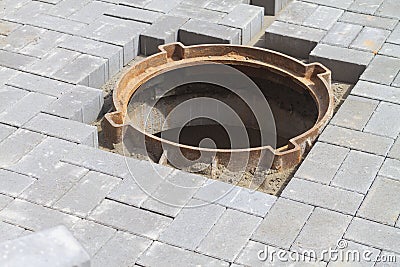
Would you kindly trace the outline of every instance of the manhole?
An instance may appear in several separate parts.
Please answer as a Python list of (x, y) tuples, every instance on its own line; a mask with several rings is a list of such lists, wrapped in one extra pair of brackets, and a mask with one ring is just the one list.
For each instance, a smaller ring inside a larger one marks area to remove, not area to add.
[(299, 164), (303, 154), (307, 151), (333, 115), (334, 101), (331, 89), (331, 75), (328, 69), (317, 63), (307, 64), (277, 52), (259, 48), (229, 45), (213, 45), (183, 46), (180, 42), (159, 47), (161, 52), (134, 65), (120, 80), (113, 93), (114, 112), (106, 114), (102, 127), (104, 136), (115, 144), (123, 141), (130, 153), (144, 154), (153, 161), (190, 171), (210, 173), (223, 166), (233, 171), (245, 171), (253, 173), (269, 170), (284, 171)]

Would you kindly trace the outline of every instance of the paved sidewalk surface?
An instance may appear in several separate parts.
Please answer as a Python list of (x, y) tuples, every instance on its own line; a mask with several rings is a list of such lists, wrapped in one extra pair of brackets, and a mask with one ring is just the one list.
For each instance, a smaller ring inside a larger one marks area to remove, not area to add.
[[(93, 266), (184, 266), (188, 265), (257, 266), (334, 266), (340, 264), (326, 254), (304, 255), (312, 262), (271, 262), (258, 260), (261, 250), (296, 252), (302, 255), (312, 250), (319, 254), (325, 250), (345, 247), (344, 251), (370, 252), (369, 258), (356, 263), (362, 266), (396, 266), (400, 264), (378, 262), (396, 256), (400, 263), (400, 26), (400, 0), (315, 0), (293, 1), (284, 8), (266, 31), (265, 46), (294, 56), (321, 62), (333, 70), (333, 79), (356, 84), (350, 95), (323, 133), (307, 158), (279, 198), (214, 181), (198, 176), (98, 150), (97, 128), (89, 124), (96, 120), (104, 101), (100, 87), (139, 54), (151, 55), (159, 44), (178, 40), (186, 44), (215, 43), (246, 44), (262, 31), (264, 9), (245, 0), (2, 0), (0, 7), (0, 242), (13, 239), (61, 224), (66, 226), (91, 256)], [(270, 1), (281, 7), (291, 1)]]

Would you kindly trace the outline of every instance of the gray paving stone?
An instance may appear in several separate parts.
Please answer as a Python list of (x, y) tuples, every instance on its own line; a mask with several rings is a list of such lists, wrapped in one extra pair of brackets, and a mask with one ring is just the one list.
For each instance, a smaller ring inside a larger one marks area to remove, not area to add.
[(167, 13), (176, 7), (180, 4), (181, 0), (153, 0), (145, 6), (145, 8), (151, 10), (164, 13)]
[(19, 53), (28, 55), (41, 58), (59, 45), (59, 44), (69, 35), (58, 32), (50, 30), (46, 30), (46, 32), (45, 32), (39, 36), (32, 42), (27, 45), (20, 50)]
[(241, 30), (241, 44), (247, 44), (262, 30), (264, 17), (263, 14), (264, 13), (263, 8), (249, 5), (245, 4), (240, 4), (234, 8), (231, 12), (220, 21), (219, 24), (225, 25), (233, 28), (237, 28)]
[(29, 265), (34, 266), (51, 266), (55, 265), (60, 266), (68, 266), (85, 267), (90, 266), (90, 258), (88, 254), (65, 227), (66, 226), (58, 226), (51, 229), (36, 233), (0, 244), (0, 252), (1, 256), (0, 264), (4, 266), (10, 266), (21, 267)]
[(4, 35), (6, 36), (13, 32), (15, 30), (22, 26), (22, 25), (17, 23), (11, 22), (10, 21), (0, 20), (0, 35)]
[[(338, 260), (329, 262), (328, 267), (335, 266), (358, 266), (362, 267), (367, 266), (376, 266), (374, 261), (378, 258), (381, 251), (375, 248), (350, 241), (345, 240), (347, 247), (343, 249), (340, 249), (340, 253), (343, 253), (344, 256), (342, 260)], [(356, 257), (351, 256), (354, 251), (361, 254), (358, 260)]]
[(371, 98), (384, 101), (400, 104), (400, 92), (397, 88), (379, 84), (363, 81), (359, 81), (355, 86), (352, 91), (351, 93), (354, 95)]
[(64, 225), (68, 227), (72, 227), (75, 223), (79, 221), (80, 219), (76, 217), (62, 213), (58, 211), (51, 209), (22, 200), (16, 199), (0, 212), (0, 218), (5, 221), (25, 228), (34, 231), (45, 229), (59, 225)]
[(199, 21), (201, 21), (201, 23), (208, 22), (213, 23), (217, 23), (227, 14), (220, 12), (211, 10), (196, 6), (190, 5), (186, 2), (180, 4), (173, 9), (168, 13), (169, 15), (195, 19)]
[(108, 10), (114, 7), (115, 5), (109, 3), (97, 1), (94, 1), (90, 2), (86, 5), (78, 10), (74, 13), (68, 17), (68, 19), (85, 23), (89, 24), (90, 23), (94, 21)]
[(396, 181), (382, 177), (378, 176), (375, 181), (368, 193), (359, 210), (357, 213), (357, 217), (362, 217), (370, 220), (394, 226), (395, 226), (400, 214), (400, 181)]
[(142, 207), (148, 210), (154, 211), (171, 217), (175, 217), (180, 211), (189, 201), (206, 180), (206, 179), (200, 176), (182, 172), (180, 171), (175, 171), (169, 176), (168, 176), (164, 182), (160, 183), (159, 187), (151, 195), (151, 197), (144, 201)]
[(311, 215), (309, 219), (296, 239), (291, 249), (300, 252), (312, 249), (319, 255), (321, 255), (322, 250), (326, 250), (330, 248), (335, 248), (337, 243), (342, 237), (351, 221), (351, 217), (343, 214), (319, 208), (316, 208)]
[(104, 103), (103, 92), (92, 88), (81, 86), (77, 86), (71, 91), (63, 94), (61, 97), (46, 108), (41, 110), (47, 113), (68, 119), (77, 121), (89, 124), (97, 120), (99, 114), (102, 108)]
[(8, 81), (12, 78), (16, 76), (16, 75), (21, 72), (18, 71), (10, 68), (2, 67), (0, 65), (0, 87), (4, 85)]
[(324, 43), (330, 44), (332, 45), (344, 47), (348, 47), (356, 38), (363, 28), (361, 25), (349, 24), (351, 23), (336, 22), (326, 35), (322, 41)]
[[(228, 13), (232, 12), (238, 5), (243, 4), (250, 4), (250, 0), (212, 0), (208, 2), (208, 4), (204, 7), (207, 9), (213, 10), (221, 12)], [(253, 2), (252, 5), (255, 5)]]
[(325, 130), (320, 137), (319, 141), (335, 144), (335, 145), (347, 147), (352, 149), (383, 156), (386, 156), (389, 150), (393, 143), (393, 140), (389, 138), (372, 134), (339, 127), (335, 126), (328, 126)]
[[(381, 55), (385, 55), (387, 56), (400, 58), (400, 45), (393, 44), (389, 43), (385, 43), (379, 51), (380, 56)], [(399, 84), (398, 82), (397, 84)]]
[(388, 39), (387, 38), (387, 42), (396, 44), (400, 44), (400, 26), (397, 26), (392, 32)]
[(77, 33), (87, 25), (87, 24), (76, 21), (74, 21), (55, 16), (51, 15), (43, 14), (39, 14), (36, 16), (32, 17), (32, 19), (30, 19), (29, 23), (35, 26), (64, 33), (69, 34), (75, 34)]
[(20, 100), (24, 98), (28, 93), (27, 91), (18, 89), (18, 88), (13, 87), (9, 86), (1, 86), (0, 89), (0, 96), (3, 101), (1, 102), (3, 102), (0, 108), (0, 112), (3, 112), (14, 105)]
[(361, 77), (361, 79), (387, 85), (390, 85), (394, 80), (396, 76), (400, 70), (400, 60), (390, 57), (379, 55), (377, 55), (373, 60)]
[(337, 211), (347, 214), (355, 214), (357, 210), (363, 199), (363, 195), (353, 192), (325, 185), (296, 178), (293, 178), (283, 192), (282, 197), (312, 205)]
[(0, 121), (7, 124), (19, 127), (23, 125), (36, 115), (42, 110), (46, 109), (50, 104), (57, 99), (54, 97), (38, 93), (31, 92), (25, 96), (12, 106), (12, 107), (0, 112)]
[(71, 213), (80, 216), (84, 217), (88, 215), (95, 207), (101, 203), (101, 202), (107, 195), (121, 180), (118, 178), (94, 172), (89, 172), (78, 182), (64, 195), (54, 204), (54, 208), (60, 209), (68, 213)]
[(103, 58), (96, 57), (89, 55), (83, 54), (75, 58), (70, 62), (54, 74), (54, 77), (61, 80), (75, 84), (78, 84), (96, 88), (100, 88), (108, 79), (108, 75), (109, 71), (108, 69), (107, 60)]
[(163, 242), (186, 249), (193, 250), (197, 248), (197, 247), (211, 229), (217, 222), (226, 209), (224, 207), (199, 200), (191, 200), (188, 204), (178, 215), (168, 228), (159, 236), (159, 241)]
[(207, 6), (211, 1), (212, 0), (185, 0), (183, 4), (185, 4), (195, 7), (199, 7), (203, 8)]
[[(379, 135), (386, 136), (391, 138), (396, 139), (400, 132), (400, 122), (396, 120), (392, 120), (400, 111), (400, 105), (393, 104), (385, 102), (381, 102), (363, 131)], [(390, 125), (388, 124), (390, 120)]]
[(86, 220), (80, 220), (69, 229), (77, 240), (84, 248), (92, 258), (115, 234), (116, 230), (93, 222)]
[(331, 124), (356, 130), (362, 131), (371, 117), (378, 105), (379, 101), (374, 100), (350, 95), (342, 105), (331, 121)]
[(388, 156), (395, 159), (400, 160), (400, 138), (398, 137), (391, 149)]
[(46, 31), (43, 29), (27, 25), (24, 25), (14, 31), (5, 38), (3, 42), (0, 42), (0, 48), (4, 49), (5, 50), (13, 52), (17, 52), (21, 50), (21, 48), (22, 48), (38, 39), (40, 35), (41, 35)]
[(342, 15), (344, 10), (323, 6), (319, 6), (309, 17), (304, 20), (303, 25), (311, 27), (325, 30), (329, 30), (337, 21)]
[(109, 72), (107, 77), (111, 78), (115, 74), (121, 70), (123, 66), (123, 50), (121, 47), (89, 39), (76, 36), (69, 36), (65, 41), (60, 44), (60, 48), (61, 47), (86, 54), (98, 57), (108, 59), (108, 70)]
[[(151, 245), (151, 240), (126, 233), (122, 232), (117, 232), (113, 238), (109, 240), (93, 258), (92, 262), (93, 266), (107, 266), (111, 267), (128, 266), (133, 266), (137, 260), (140, 255)], [(110, 255), (116, 255), (111, 257)]]
[(168, 43), (172, 43), (178, 41), (178, 32), (182, 25), (186, 23), (188, 19), (186, 18), (177, 17), (168, 15), (164, 15), (144, 32), (140, 35), (141, 54), (146, 55), (151, 55), (156, 53), (159, 51), (158, 46)]
[(398, 254), (393, 253), (385, 251), (382, 251), (380, 255), (381, 259), (381, 261), (376, 263), (375, 267), (395, 267), (400, 261), (400, 255)]
[[(289, 200), (280, 197), (263, 220), (252, 237), (252, 239), (263, 243), (272, 245), (286, 249), (289, 249), (313, 210), (312, 206)], [(290, 225), (286, 224), (290, 220)]]
[(0, 142), (1, 142), (17, 130), (17, 128), (3, 124), (0, 124)]
[(14, 198), (4, 195), (0, 194), (0, 210), (4, 209), (6, 206), (14, 200)]
[(363, 29), (353, 42), (350, 47), (362, 50), (369, 51), (376, 53), (377, 53), (382, 46), (389, 35), (390, 31), (374, 28), (368, 27), (364, 27)]
[[(123, 230), (153, 239), (157, 239), (161, 232), (162, 232), (169, 226), (172, 221), (171, 219), (154, 213), (112, 201), (106, 199), (94, 210), (90, 216), (90, 218), (100, 223), (114, 227), (118, 229)], [(125, 214), (121, 218), (120, 214)]]
[(383, 0), (355, 0), (353, 4), (349, 7), (349, 10), (359, 13), (367, 14), (372, 15), (377, 11), (381, 4), (382, 4)]
[(398, 12), (397, 12), (400, 7), (400, 3), (398, 1), (394, 0), (385, 0), (380, 7), (376, 12), (376, 15), (379, 15), (384, 17), (388, 17), (400, 19), (400, 16)]
[(125, 6), (119, 5), (118, 5), (106, 10), (105, 14), (108, 15), (119, 18), (138, 21), (150, 24), (154, 23), (159, 18), (162, 16), (162, 13), (143, 9)]
[(51, 79), (27, 73), (20, 73), (9, 81), (7, 83), (13, 86), (27, 90), (45, 94), (58, 97), (62, 95), (62, 94), (71, 90), (74, 88), (72, 85)]
[(26, 68), (25, 69), (36, 74), (49, 77), (51, 76), (68, 64), (76, 58), (82, 54), (74, 51), (68, 50), (61, 48), (56, 48), (53, 50), (44, 57)]
[(0, 170), (0, 193), (3, 194), (14, 197), (18, 196), (36, 180), (27, 176), (8, 171), (1, 169)]
[(389, 159), (386, 159), (379, 173), (379, 175), (380, 175), (394, 179), (399, 180), (400, 182), (400, 162), (399, 160), (391, 159), (387, 158)]
[(293, 56), (301, 58), (308, 58), (310, 53), (326, 34), (325, 30), (316, 29), (299, 25), (295, 25), (281, 22), (279, 21), (274, 21), (266, 30), (265, 40), (265, 44), (266, 48), (278, 51)]
[(308, 2), (314, 3), (316, 4), (328, 6), (347, 10), (350, 7), (354, 0), (305, 0)]
[(23, 129), (19, 129), (16, 131), (6, 139), (0, 143), (0, 149), (2, 152), (0, 155), (0, 166), (5, 167), (10, 166), (14, 164), (33, 149), (37, 145), (44, 140), (45, 136), (41, 134), (29, 131)]
[(400, 249), (400, 229), (395, 227), (389, 226), (374, 222), (359, 218), (354, 218), (346, 232), (344, 236), (347, 239), (380, 249), (391, 251), (399, 253)]
[(24, 55), (11, 52), (8, 51), (0, 50), (0, 66), (2, 66), (14, 69), (21, 70), (33, 63), (36, 59), (36, 58)]
[[(202, 253), (232, 262), (238, 255), (245, 246), (247, 242), (261, 221), (261, 218), (260, 218), (233, 210), (228, 209), (221, 217), (196, 250)], [(247, 222), (244, 224), (240, 222)]]
[(49, 14), (59, 17), (67, 17), (76, 12), (82, 8), (90, 2), (90, 0), (63, 0), (56, 5), (51, 7), (47, 12)]
[(241, 31), (238, 29), (231, 28), (223, 25), (219, 25), (212, 22), (206, 21), (200, 21), (196, 19), (191, 19), (184, 24), (181, 28), (179, 32), (179, 40), (183, 43), (187, 45), (200, 44), (219, 43), (226, 44), (240, 44), (241, 36)]
[(319, 182), (325, 184), (329, 184), (332, 180), (339, 169), (341, 165), (349, 153), (349, 149), (319, 142), (312, 148), (306, 159), (301, 165), (295, 175), (296, 177), (314, 181)]
[(288, 5), (277, 17), (277, 20), (284, 22), (286, 22), (300, 25), (314, 13), (318, 6), (314, 4), (307, 3), (307, 2), (298, 1), (294, 1)]
[(332, 79), (345, 82), (352, 83), (356, 83), (361, 75), (364, 71), (373, 58), (375, 54), (367, 52), (350, 49), (323, 44), (318, 44), (311, 53), (309, 58), (311, 62), (319, 62), (323, 64), (327, 67), (331, 69), (332, 73)]
[(392, 30), (396, 27), (397, 23), (398, 22), (394, 19), (386, 18), (375, 16), (350, 12), (346, 11), (343, 15), (339, 20), (340, 21), (365, 26), (379, 28), (390, 30)]
[(377, 174), (384, 161), (383, 157), (378, 156), (357, 151), (351, 151), (345, 160), (335, 176), (331, 184), (335, 186), (343, 188), (348, 190), (357, 192), (362, 194), (366, 194)]
[(63, 139), (69, 141), (94, 147), (98, 147), (97, 131), (96, 127), (77, 122), (46, 114), (40, 113), (23, 126), (24, 128), (51, 136)]
[(50, 207), (71, 189), (89, 170), (83, 168), (68, 164), (63, 163), (59, 163), (54, 165), (52, 169), (48, 170), (46, 175), (41, 175), (38, 180), (34, 183), (21, 194), (19, 198), (25, 199), (38, 204), (43, 205)]
[(2, 222), (0, 222), (0, 242), (3, 243), (3, 242), (16, 239), (24, 234), (25, 230), (25, 229), (8, 223)]
[(10, 21), (16, 22), (18, 23), (25, 24), (29, 23), (32, 19), (32, 17), (36, 16), (48, 10), (52, 5), (47, 3), (32, 1), (26, 1), (25, 3), (21, 2), (19, 3), (20, 5), (14, 9), (14, 12), (5, 12), (2, 17)]
[(190, 251), (175, 247), (162, 243), (155, 241), (147, 251), (142, 255), (140, 257), (138, 261), (139, 264), (145, 266), (160, 266), (171, 267), (176, 266), (177, 262), (183, 266), (229, 266), (229, 263), (223, 261)]

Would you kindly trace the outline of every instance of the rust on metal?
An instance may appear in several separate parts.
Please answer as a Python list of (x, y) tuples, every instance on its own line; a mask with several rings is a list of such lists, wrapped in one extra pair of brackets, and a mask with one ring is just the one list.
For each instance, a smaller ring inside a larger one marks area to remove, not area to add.
[[(113, 93), (114, 112), (106, 114), (102, 125), (105, 136), (114, 143), (120, 143), (127, 121), (128, 105), (134, 93), (145, 83), (166, 69), (173, 69), (185, 64), (209, 62), (252, 67), (257, 66), (257, 70), (253, 75), (273, 80), (278, 83), (290, 86), (294, 84), (311, 96), (317, 111), (316, 119), (309, 129), (291, 138), (286, 144), (274, 149), (270, 146), (253, 147), (246, 149), (214, 149), (215, 157), (211, 160), (220, 164), (227, 162), (233, 153), (239, 154), (244, 151), (250, 154), (250, 162), (255, 163), (261, 157), (273, 157), (272, 170), (282, 170), (294, 167), (301, 162), (302, 156), (316, 139), (333, 115), (334, 104), (333, 95), (331, 91), (331, 72), (325, 67), (318, 63), (306, 64), (293, 58), (277, 52), (260, 48), (232, 45), (205, 45), (185, 46), (180, 43), (174, 43), (160, 46), (160, 52), (132, 66), (126, 74), (119, 81)], [(165, 162), (166, 154), (163, 147), (173, 146), (179, 148), (187, 158), (196, 158), (203, 149), (201, 148), (167, 141), (138, 127), (134, 129), (134, 135), (141, 136), (146, 140), (146, 148), (150, 150), (156, 162)]]

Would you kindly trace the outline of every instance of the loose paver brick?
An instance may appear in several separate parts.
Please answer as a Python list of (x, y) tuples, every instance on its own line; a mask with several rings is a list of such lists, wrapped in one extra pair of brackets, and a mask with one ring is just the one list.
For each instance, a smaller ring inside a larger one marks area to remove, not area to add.
[(374, 53), (340, 47), (324, 44), (318, 44), (311, 53), (309, 58), (311, 62), (319, 62), (331, 69), (332, 73), (332, 79), (350, 83), (354, 83), (357, 82), (360, 76), (374, 57)]
[(204, 266), (229, 266), (229, 263), (213, 258), (190, 251), (179, 248), (155, 241), (151, 246), (143, 255), (141, 255), (137, 263), (144, 266), (162, 266), (171, 267), (175, 266), (179, 262), (180, 265), (187, 266), (197, 265)]
[[(60, 209), (68, 213), (70, 213), (84, 217), (88, 215), (107, 195), (121, 180), (118, 178), (99, 173), (94, 172), (90, 172), (77, 183), (63, 196), (54, 204), (54, 208)], [(85, 198), (85, 201), (80, 201)]]
[(293, 178), (283, 192), (282, 197), (312, 205), (353, 215), (355, 214), (363, 199), (363, 195), (353, 192), (317, 183), (296, 178)]
[(369, 191), (358, 212), (356, 216), (365, 218), (374, 221), (390, 225), (395, 226), (400, 214), (400, 181), (396, 181), (382, 177), (377, 177), (374, 183)]
[(158, 20), (143, 32), (140, 36), (141, 54), (146, 55), (151, 55), (157, 53), (159, 50), (157, 46), (178, 41), (178, 32), (181, 27), (187, 22), (188, 18), (175, 17), (168, 15), (164, 15)]
[(68, 227), (71, 227), (80, 220), (79, 218), (69, 215), (60, 212), (55, 210), (51, 209), (35, 204), (22, 200), (16, 199), (0, 212), (0, 218), (5, 221), (25, 228), (34, 231), (36, 231), (60, 225), (64, 225)]
[(279, 21), (275, 21), (266, 29), (265, 40), (265, 44), (266, 48), (278, 51), (293, 56), (301, 58), (308, 58), (309, 54), (322, 39), (325, 35), (326, 31), (303, 26), (286, 23)]
[(261, 30), (263, 26), (263, 10), (261, 7), (251, 6), (245, 4), (241, 4), (236, 7), (226, 16), (218, 23), (224, 25), (231, 27), (241, 29), (241, 44), (246, 44), (250, 42)]
[(379, 175), (380, 175), (394, 179), (400, 181), (400, 161), (395, 159), (388, 159), (390, 158), (386, 159), (379, 173)]
[(390, 31), (374, 28), (368, 27), (364, 27), (363, 29), (356, 38), (353, 42), (350, 47), (362, 50), (369, 51), (376, 53), (378, 52), (389, 35)]
[[(170, 218), (147, 211), (106, 199), (91, 213), (90, 218), (100, 223), (114, 227), (118, 229), (126, 231), (153, 239), (157, 239), (160, 234), (169, 226), (172, 221)], [(125, 214), (121, 218), (120, 214)]]
[(400, 253), (400, 229), (395, 227), (389, 226), (363, 219), (359, 218), (354, 218), (351, 223), (346, 232), (344, 238), (367, 245), (377, 248), (395, 252)]
[(25, 128), (34, 131), (42, 133), (46, 135), (55, 137), (63, 139), (69, 141), (94, 147), (98, 147), (97, 131), (96, 127), (77, 122), (46, 114), (40, 113), (23, 126)]
[(343, 15), (339, 20), (340, 21), (349, 23), (356, 24), (363, 26), (386, 29), (388, 30), (392, 30), (396, 27), (397, 23), (397, 20), (393, 19), (374, 16), (369, 15), (350, 12), (346, 11)]
[(386, 156), (389, 150), (393, 143), (393, 139), (368, 133), (358, 131), (335, 126), (331, 126), (329, 125), (322, 134), (319, 139), (320, 141), (329, 143), (350, 148), (355, 150), (359, 150), (365, 152), (383, 156)]
[[(251, 239), (258, 241), (285, 249), (289, 249), (298, 235), (314, 209), (312, 206), (282, 198), (279, 198), (267, 215), (265, 217)], [(290, 225), (285, 223), (291, 221)]]
[(286, 22), (294, 24), (298, 24), (300, 25), (314, 13), (318, 6), (314, 4), (309, 3), (300, 1), (294, 1), (288, 5), (277, 17), (278, 22), (279, 21)]
[(372, 15), (377, 11), (381, 4), (382, 4), (383, 0), (355, 0), (353, 4), (349, 7), (349, 10), (359, 13)]
[(319, 6), (309, 17), (304, 20), (303, 25), (311, 27), (325, 30), (329, 30), (337, 21), (342, 15), (344, 10), (323, 6)]
[(336, 46), (347, 47), (354, 41), (363, 28), (361, 25), (352, 24), (348, 23), (338, 22), (333, 25), (333, 26), (328, 32), (322, 41), (324, 43)]
[(77, 240), (81, 243), (91, 257), (92, 257), (115, 235), (116, 231), (115, 229), (101, 225), (91, 221), (85, 220), (80, 220), (69, 229)]
[[(323, 250), (334, 249), (339, 240), (341, 239), (347, 228), (351, 220), (351, 216), (344, 215), (344, 214), (319, 208), (316, 208), (313, 212), (295, 241), (291, 249), (300, 252), (312, 249), (314, 251), (320, 256)], [(323, 257), (327, 257), (326, 253)]]
[(0, 143), (0, 151), (3, 151), (0, 155), (0, 167), (7, 167), (12, 165), (19, 161), (19, 160), (45, 139), (45, 136), (41, 134), (22, 129), (19, 129), (11, 135)]
[[(260, 218), (233, 210), (228, 209), (221, 217), (205, 238), (200, 244), (196, 251), (232, 262), (238, 255), (245, 246), (251, 236), (261, 221), (261, 218)], [(247, 222), (244, 224), (241, 222)]]
[(379, 156), (358, 151), (351, 151), (336, 174), (331, 184), (338, 187), (357, 192), (362, 194), (366, 194), (377, 174), (384, 161), (384, 158)]
[(361, 77), (361, 80), (364, 80), (378, 83), (388, 85), (392, 83), (400, 70), (400, 61), (396, 58), (389, 57), (381, 55), (377, 55), (373, 60)]
[(377, 107), (379, 103), (379, 101), (374, 100), (366, 98), (354, 96), (350, 95), (342, 105), (330, 123), (334, 125), (349, 128), (356, 130), (362, 131), (370, 119), (373, 113)]
[(191, 19), (183, 25), (180, 29), (179, 34), (179, 40), (186, 45), (201, 44), (219, 43), (226, 44), (240, 44), (241, 38), (241, 30), (233, 28), (207, 21), (200, 21), (196, 19)]
[(346, 148), (318, 142), (312, 149), (305, 160), (296, 173), (295, 176), (299, 178), (310, 180), (318, 182), (325, 184), (329, 184), (334, 177), (343, 162), (347, 156), (350, 150)]
[(166, 243), (186, 249), (195, 250), (211, 229), (217, 222), (226, 209), (219, 205), (212, 204), (199, 200), (191, 200), (188, 204), (178, 215), (168, 228), (161, 234), (159, 240)]
[[(117, 232), (114, 237), (109, 240), (100, 250), (93, 258), (92, 262), (93, 266), (107, 266), (111, 267), (126, 266), (133, 266), (137, 260), (140, 255), (150, 246), (151, 240), (141, 237), (122, 232)], [(109, 255), (116, 255), (112, 257)]]
[(400, 104), (400, 92), (397, 88), (379, 84), (365, 81), (359, 81), (355, 86), (351, 92), (351, 94), (364, 97), (380, 100), (395, 103)]
[(14, 197), (18, 196), (36, 180), (32, 178), (27, 176), (12, 172), (6, 170), (0, 169), (0, 193), (3, 194)]
[[(396, 139), (400, 132), (400, 121), (396, 120), (392, 121), (391, 120), (393, 118), (400, 112), (400, 105), (385, 102), (381, 102), (363, 131), (379, 135), (386, 136), (391, 138)], [(389, 126), (388, 121), (391, 121)]]

